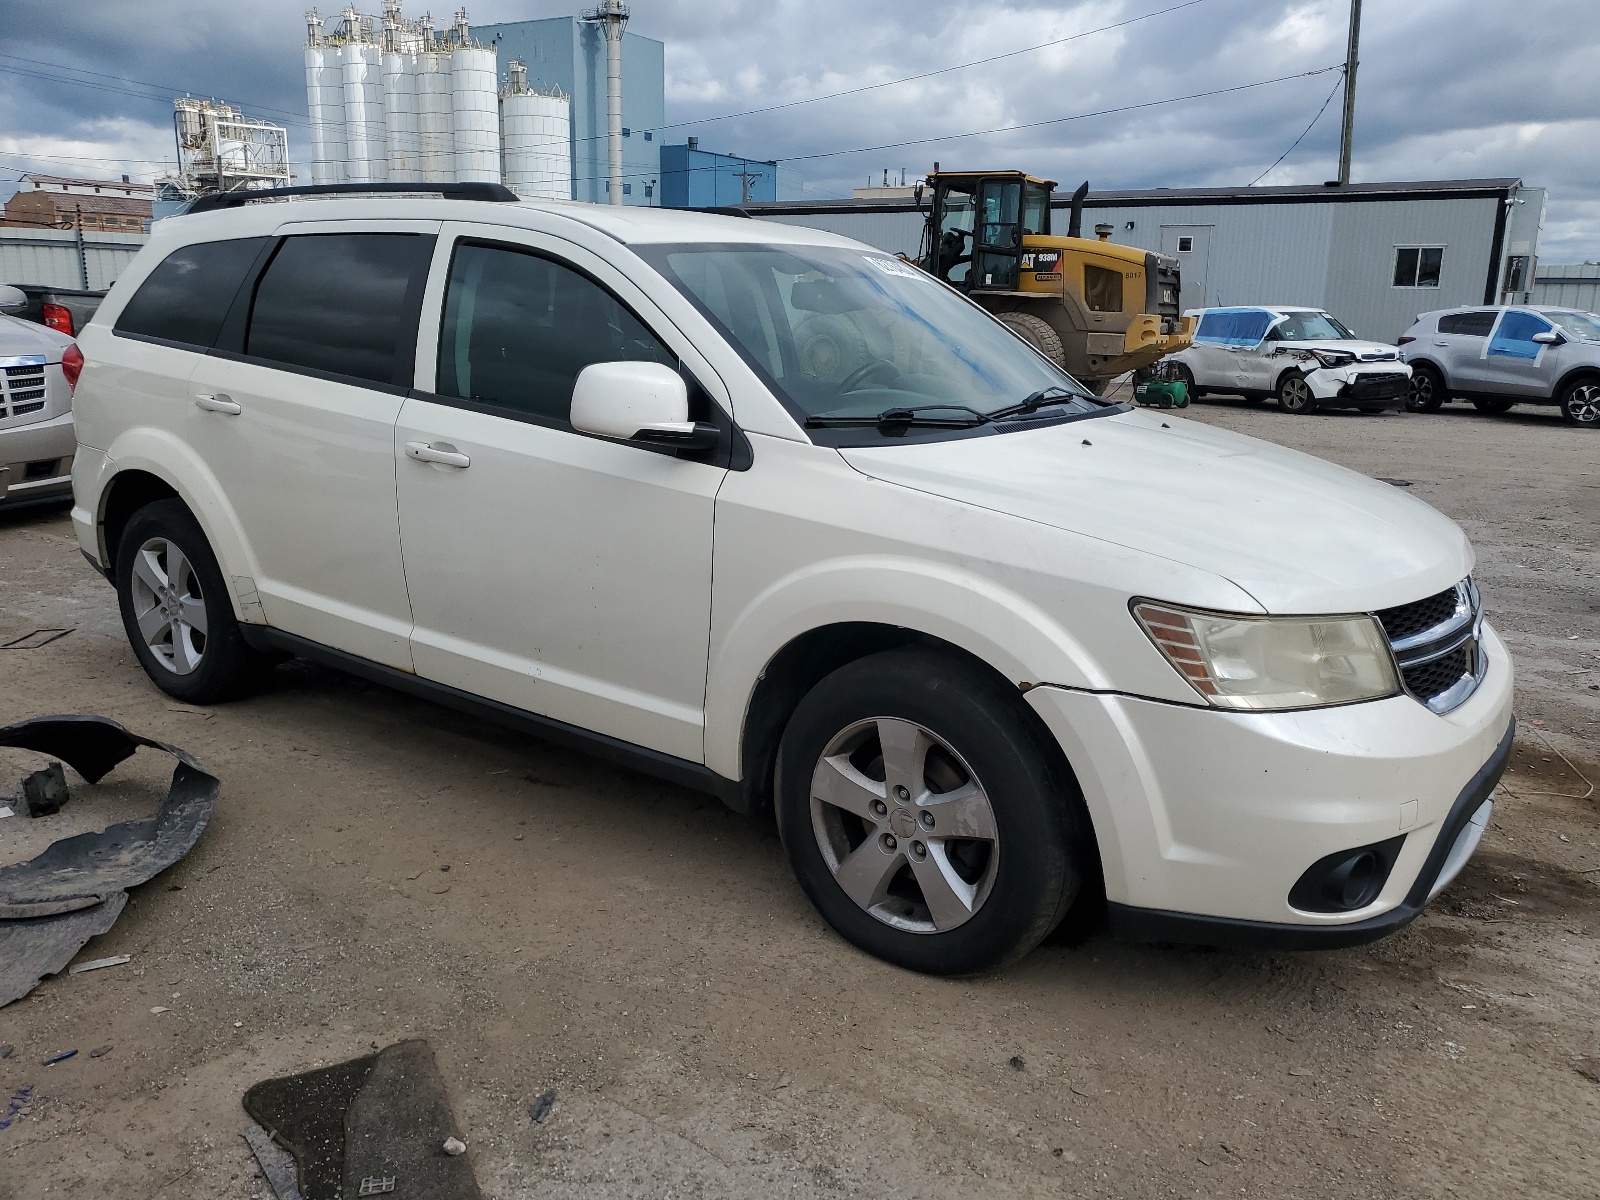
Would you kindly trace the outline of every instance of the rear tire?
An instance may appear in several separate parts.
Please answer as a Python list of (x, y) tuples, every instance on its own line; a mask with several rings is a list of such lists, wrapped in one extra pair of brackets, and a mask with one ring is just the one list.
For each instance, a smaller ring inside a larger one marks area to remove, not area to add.
[(900, 967), (933, 974), (967, 974), (995, 969), (1028, 953), (1060, 922), (1080, 888), (1080, 857), (1091, 843), (1079, 789), (1014, 689), (951, 653), (903, 648), (871, 655), (832, 672), (801, 700), (783, 736), (778, 763), (779, 827), (800, 886), (833, 929), (862, 949)]
[(136, 656), (153, 682), (168, 694), (188, 703), (210, 704), (244, 695), (263, 680), (274, 660), (250, 648), (241, 635), (221, 571), (198, 522), (179, 499), (165, 499), (140, 508), (127, 523), (117, 550), (115, 577), (121, 618)]
[(1061, 369), (1066, 369), (1064, 348), (1059, 335), (1045, 320), (1033, 314), (1021, 312), (995, 313), (996, 318), (1016, 335)]
[(1286, 411), (1294, 415), (1311, 415), (1317, 411), (1318, 403), (1303, 375), (1291, 371), (1280, 380), (1277, 391), (1278, 404)]
[(1199, 400), (1205, 393), (1198, 388), (1195, 382), (1192, 370), (1185, 364), (1181, 362), (1172, 363), (1171, 370), (1177, 380), (1183, 383), (1190, 401)]
[(1446, 390), (1443, 378), (1435, 368), (1425, 363), (1413, 367), (1406, 403), (1406, 410), (1413, 413), (1431, 413), (1437, 411), (1447, 399)]
[(1493, 415), (1502, 414), (1510, 410), (1517, 401), (1499, 398), (1479, 398), (1472, 401), (1473, 405), (1479, 412)]
[(1568, 424), (1590, 428), (1600, 427), (1600, 379), (1589, 378), (1577, 381), (1566, 390), (1562, 397), (1560, 406), (1563, 419)]

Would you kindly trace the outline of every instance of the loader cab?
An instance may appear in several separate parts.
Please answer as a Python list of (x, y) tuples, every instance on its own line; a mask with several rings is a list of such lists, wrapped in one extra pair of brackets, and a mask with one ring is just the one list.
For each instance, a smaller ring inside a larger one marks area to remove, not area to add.
[(1020, 288), (1024, 236), (1050, 234), (1050, 199), (1055, 181), (1035, 179), (1020, 172), (974, 173), (932, 173), (928, 179), (934, 191), (928, 216), (933, 274), (965, 292), (1014, 292)]

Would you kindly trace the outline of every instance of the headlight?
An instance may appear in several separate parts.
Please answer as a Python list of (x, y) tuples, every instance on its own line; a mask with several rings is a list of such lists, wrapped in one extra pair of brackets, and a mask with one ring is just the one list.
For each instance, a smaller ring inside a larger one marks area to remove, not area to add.
[(1315, 349), (1310, 352), (1321, 366), (1331, 368), (1352, 365), (1356, 360), (1356, 356), (1349, 352)]
[(1282, 710), (1343, 704), (1387, 697), (1399, 693), (1399, 681), (1387, 640), (1374, 618), (1365, 615), (1325, 617), (1263, 617), (1188, 610), (1141, 600), (1133, 605), (1133, 612), (1149, 637), (1184, 678), (1213, 706), (1238, 710)]

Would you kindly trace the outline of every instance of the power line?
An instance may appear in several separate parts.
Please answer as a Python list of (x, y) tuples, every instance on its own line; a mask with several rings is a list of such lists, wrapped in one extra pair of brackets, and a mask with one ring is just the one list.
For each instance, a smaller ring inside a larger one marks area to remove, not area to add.
[[(138, 80), (67, 65), (0, 53), (0, 58), (22, 63), (25, 67), (14, 67), (0, 64), (0, 71), (82, 86), (135, 97), (169, 102), (179, 94), (189, 94), (193, 89)], [(38, 70), (42, 66), (156, 90), (160, 95), (149, 96), (96, 83), (90, 80), (58, 75)], [(310, 123), (295, 112), (274, 107), (241, 102), (243, 106), (258, 112), (270, 112), (294, 119), (298, 124), (306, 125)]]
[(919, 145), (1026, 130), (1102, 116), (1111, 115), (1179, 103), (1258, 88), (1295, 79), (1310, 77), (1344, 69), (1342, 64), (1331, 66), (1203, 92), (1115, 107), (1033, 122), (965, 133), (923, 138), (845, 150), (779, 158), (778, 162), (796, 162)]
[(1324, 114), (1345, 81), (1342, 75), (1311, 122), (1301, 134), (1276, 161), (1247, 185), (1253, 187), (1269, 174), (1288, 157), (1309, 134)]

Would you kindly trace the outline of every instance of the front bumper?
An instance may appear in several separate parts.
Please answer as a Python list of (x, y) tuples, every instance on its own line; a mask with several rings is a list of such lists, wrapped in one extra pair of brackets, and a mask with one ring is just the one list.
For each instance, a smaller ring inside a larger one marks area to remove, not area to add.
[[(1453, 712), (1438, 716), (1409, 696), (1340, 707), (1280, 713), (1236, 713), (1123, 696), (1038, 686), (1026, 698), (1058, 738), (1079, 780), (1095, 827), (1113, 923), (1124, 931), (1158, 939), (1281, 946), (1343, 945), (1370, 940), (1411, 920), (1426, 903), (1464, 824), (1476, 816), (1499, 778), (1511, 723), (1512, 671), (1506, 650), (1490, 626), (1483, 626), (1488, 668), (1476, 692)], [(1308, 868), (1331, 854), (1400, 837), (1404, 839), (1383, 888), (1367, 906), (1348, 912), (1305, 912), (1290, 905), (1289, 893)]]
[(12, 507), (63, 500), (70, 497), (72, 488), (71, 472), (76, 444), (72, 414), (68, 412), (54, 419), (0, 430), (0, 507)]
[(1403, 363), (1396, 362), (1337, 368), (1322, 368), (1307, 372), (1305, 378), (1321, 407), (1365, 407), (1403, 409), (1409, 389), (1410, 371)]

